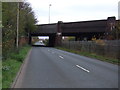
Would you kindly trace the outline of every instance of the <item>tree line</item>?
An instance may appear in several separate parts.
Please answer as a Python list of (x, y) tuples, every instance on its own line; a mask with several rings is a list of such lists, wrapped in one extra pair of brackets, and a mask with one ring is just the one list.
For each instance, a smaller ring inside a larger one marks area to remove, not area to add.
[(8, 57), (10, 52), (14, 52), (16, 50), (16, 46), (17, 40), (16, 42), (17, 34), (17, 19), (18, 9), (19, 11), (19, 38), (24, 36), (25, 37), (29, 37), (29, 34), (30, 32), (35, 30), (36, 28), (35, 24), (37, 23), (37, 19), (36, 19), (33, 11), (29, 3), (27, 2), (19, 2), (19, 8), (18, 6), (18, 2), (2, 2), (2, 46), (3, 56), (3, 60)]

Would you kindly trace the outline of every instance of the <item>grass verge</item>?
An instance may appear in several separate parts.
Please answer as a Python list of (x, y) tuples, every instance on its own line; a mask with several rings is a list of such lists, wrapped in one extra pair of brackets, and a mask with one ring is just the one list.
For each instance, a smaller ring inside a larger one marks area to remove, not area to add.
[(73, 50), (61, 47), (55, 47), (58, 49), (70, 52), (81, 55), (86, 56), (88, 57), (97, 59), (103, 61), (108, 62), (113, 64), (120, 65), (120, 60), (106, 57), (98, 55), (97, 55), (94, 53), (82, 52), (75, 50)]
[(0, 90), (2, 89), (2, 60), (0, 58)]
[(9, 58), (3, 61), (2, 64), (2, 88), (10, 88), (10, 87), (14, 80), (18, 71), (19, 71), (21, 65), (27, 54), (31, 47), (30, 46), (26, 46), (22, 48), (21, 48), (19, 52), (20, 53), (11, 53)]

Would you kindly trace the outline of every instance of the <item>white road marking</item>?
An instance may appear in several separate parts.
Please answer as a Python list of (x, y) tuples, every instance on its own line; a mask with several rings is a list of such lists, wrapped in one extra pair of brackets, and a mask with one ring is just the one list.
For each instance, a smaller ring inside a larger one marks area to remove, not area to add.
[(90, 71), (78, 65), (76, 65), (77, 67), (87, 72), (91, 72)]
[(65, 58), (61, 56), (60, 56), (59, 57), (63, 59)]

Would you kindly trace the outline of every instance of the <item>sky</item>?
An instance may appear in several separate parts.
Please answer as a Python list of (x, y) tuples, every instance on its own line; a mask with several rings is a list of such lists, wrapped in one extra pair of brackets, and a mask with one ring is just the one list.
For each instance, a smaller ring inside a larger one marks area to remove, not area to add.
[(38, 21), (38, 24), (48, 24), (49, 22), (49, 4), (51, 4), (50, 9), (50, 23), (57, 23), (58, 21), (69, 22), (81, 21), (94, 20), (107, 19), (107, 17), (115, 16), (118, 20), (118, 4), (119, 0), (26, 0), (31, 4), (31, 8), (32, 7), (36, 17)]

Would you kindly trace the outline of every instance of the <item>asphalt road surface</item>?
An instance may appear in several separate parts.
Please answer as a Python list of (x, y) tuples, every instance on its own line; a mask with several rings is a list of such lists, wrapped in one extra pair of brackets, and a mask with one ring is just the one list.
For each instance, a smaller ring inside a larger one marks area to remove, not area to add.
[(95, 59), (93, 59), (75, 54), (60, 50), (52, 48), (44, 47), (33, 47), (30, 55), (27, 60), (21, 73), (16, 83), (15, 88), (118, 88), (118, 66), (105, 62), (100, 61)]
[(45, 46), (46, 45), (42, 42), (39, 41), (34, 44), (33, 45)]

